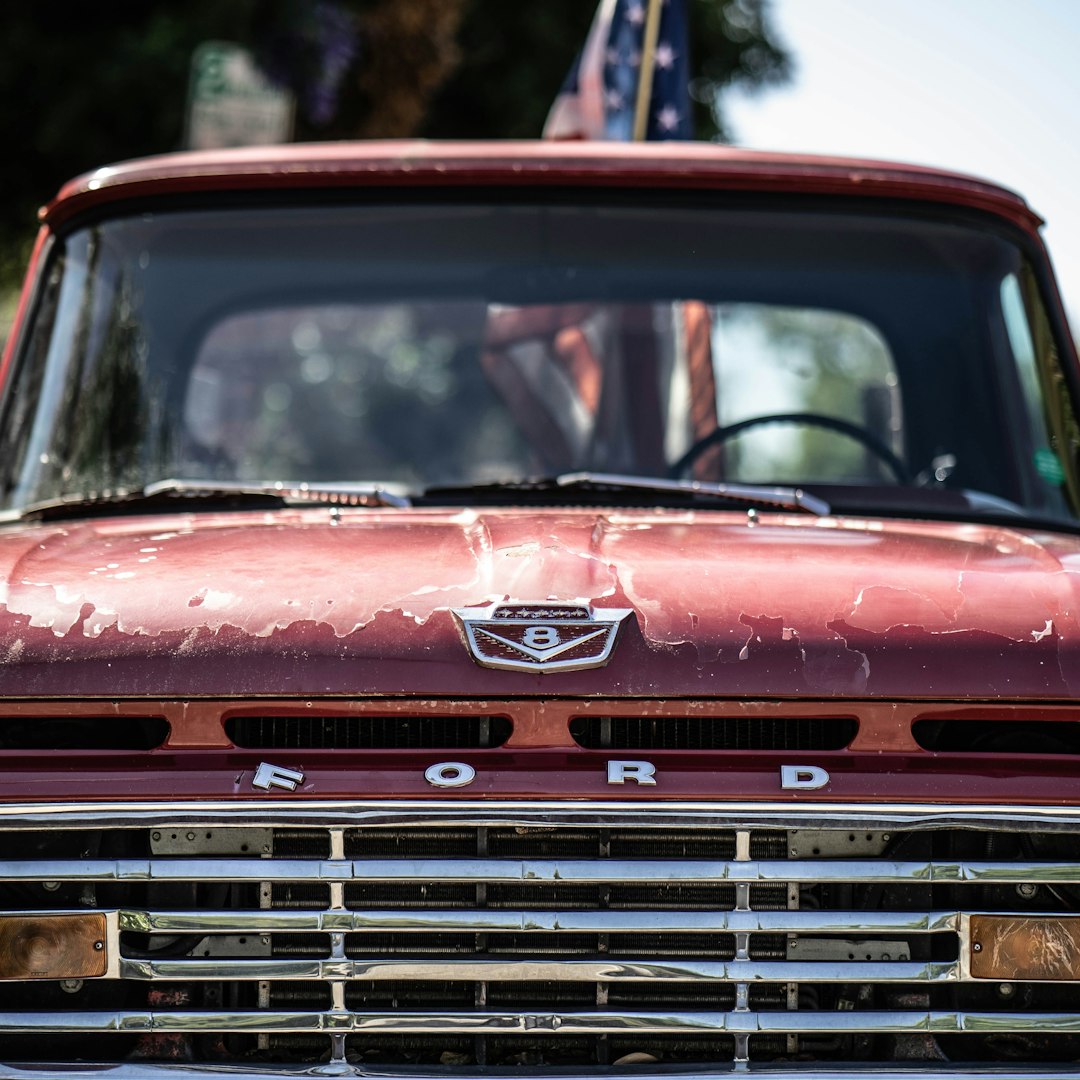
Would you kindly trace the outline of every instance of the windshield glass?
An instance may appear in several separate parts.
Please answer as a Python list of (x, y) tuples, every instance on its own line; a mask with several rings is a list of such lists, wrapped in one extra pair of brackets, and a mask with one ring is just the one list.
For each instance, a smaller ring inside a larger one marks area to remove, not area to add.
[(12, 508), (61, 497), (134, 491), (166, 478), (400, 484), (414, 491), (582, 471), (717, 481), (814, 485), (842, 495), (916, 508), (962, 496), (967, 509), (1020, 509), (1070, 519), (1076, 425), (1032, 272), (1017, 246), (996, 232), (928, 217), (822, 211), (819, 204), (779, 209), (711, 207), (687, 199), (675, 206), (516, 204), (270, 206), (147, 214), (83, 228), (56, 245), (34, 327), (19, 362), (0, 435), (3, 504)]

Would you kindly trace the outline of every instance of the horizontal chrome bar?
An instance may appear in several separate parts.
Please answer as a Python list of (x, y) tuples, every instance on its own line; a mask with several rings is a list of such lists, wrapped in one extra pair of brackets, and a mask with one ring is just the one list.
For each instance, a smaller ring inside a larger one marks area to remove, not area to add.
[(527, 860), (478, 858), (395, 860), (341, 860), (200, 858), (109, 859), (0, 861), (0, 881), (93, 881), (218, 882), (241, 881), (389, 882), (514, 883), (678, 884), (769, 883), (948, 883), (953, 884), (1080, 883), (1080, 863), (1016, 861), (1007, 862), (899, 861), (866, 859), (727, 861), (679, 860)]
[(1080, 1013), (1011, 1013), (934, 1011), (714, 1012), (583, 1012), (539, 1013), (363, 1011), (323, 1012), (128, 1011), (0, 1013), (0, 1034), (33, 1034), (135, 1032), (206, 1032), (448, 1034), (548, 1035), (553, 1037), (589, 1034), (735, 1034), (908, 1033), (953, 1034), (1034, 1033), (1049, 1034), (1080, 1033)]
[[(296, 1080), (325, 1077), (372, 1080), (445, 1080), (450, 1075), (468, 1080), (493, 1075), (483, 1068), (456, 1067), (452, 1074), (381, 1065), (352, 1065), (342, 1060), (316, 1065), (238, 1065), (169, 1062), (161, 1064), (137, 1062), (49, 1064), (47, 1076), (51, 1080), (186, 1080)], [(879, 1080), (994, 1080), (1078, 1080), (1080, 1067), (1071, 1065), (1047, 1066), (1013, 1065), (1006, 1067), (991, 1064), (954, 1066), (951, 1062), (943, 1073), (941, 1063), (915, 1063), (892, 1066), (875, 1062), (867, 1066), (818, 1064), (806, 1061), (794, 1069), (789, 1065), (756, 1064), (735, 1066), (721, 1063), (685, 1068), (666, 1066), (661, 1075), (668, 1080), (712, 1080), (729, 1076), (747, 1080), (858, 1080), (861, 1076)], [(2, 1063), (0, 1075), (11, 1080), (42, 1080), (43, 1072), (39, 1065)], [(596, 1080), (603, 1072), (559, 1068), (558, 1080)], [(646, 1065), (633, 1067), (637, 1076), (656, 1076)]]
[(152, 881), (156, 882), (303, 881), (349, 880), (354, 876), (351, 863), (297, 859), (266, 860), (233, 858), (154, 858), (150, 859), (8, 861), (0, 863), (0, 881)]
[[(381, 1065), (352, 1065), (342, 1060), (316, 1065), (237, 1065), (188, 1062), (153, 1063), (141, 1062), (77, 1063), (49, 1064), (47, 1075), (50, 1080), (209, 1080), (310, 1080), (314, 1078), (363, 1078), (367, 1080), (445, 1080), (449, 1074), (467, 1080), (493, 1075), (483, 1068), (456, 1067), (452, 1074)], [(743, 1080), (858, 1080), (861, 1076), (879, 1080), (1000, 1080), (1078, 1080), (1080, 1067), (1069, 1065), (1047, 1066), (1013, 1065), (948, 1065), (945, 1073), (941, 1063), (914, 1063), (892, 1066), (876, 1062), (864, 1066), (819, 1064), (807, 1061), (794, 1068), (787, 1064), (728, 1065), (721, 1063), (685, 1068), (665, 1066), (661, 1075), (668, 1080), (715, 1080), (719, 1077), (737, 1077)], [(0, 1074), (9, 1080), (43, 1080), (41, 1065), (1, 1063)], [(596, 1080), (603, 1072), (559, 1068), (558, 1080)], [(646, 1065), (633, 1067), (637, 1076), (656, 1076)]]
[(1013, 861), (1000, 862), (904, 861), (865, 859), (729, 861), (608, 859), (604, 860), (521, 860), (476, 859), (357, 860), (352, 863), (352, 880), (526, 883), (609, 883), (642, 882), (654, 884), (801, 883), (855, 882), (860, 884), (895, 883), (1010, 883), (1021, 882), (1080, 883), (1080, 863)]
[(709, 981), (760, 983), (765, 982), (945, 983), (960, 981), (960, 969), (957, 963), (890, 961), (875, 962), (783, 961), (664, 959), (589, 959), (511, 960), (436, 957), (432, 959), (120, 959), (120, 977), (152, 981), (220, 979), (253, 980), (479, 981), (526, 982), (686, 982)]
[[(340, 932), (382, 930), (399, 932), (500, 931), (512, 932), (687, 933), (784, 932), (826, 934), (871, 933), (928, 933), (958, 931), (961, 912), (815, 911), (627, 911), (606, 909), (596, 911), (438, 910), (411, 909), (342, 911), (332, 910), (275, 910), (189, 911), (119, 911), (120, 930), (148, 933), (159, 932), (177, 933)], [(1024, 912), (1022, 917), (1033, 918), (1033, 912)]]
[(21, 801), (0, 806), (0, 829), (73, 828), (135, 828), (180, 826), (223, 827), (304, 826), (308, 827), (511, 826), (561, 825), (570, 827), (623, 826), (638, 828), (851, 830), (968, 828), (1007, 831), (1030, 828), (1048, 831), (1080, 831), (1080, 809), (1058, 806), (950, 805), (946, 803), (877, 804), (832, 802), (635, 801), (575, 802), (544, 800), (499, 801), (417, 800), (350, 801), (260, 799), (251, 801), (127, 802), (30, 804)]

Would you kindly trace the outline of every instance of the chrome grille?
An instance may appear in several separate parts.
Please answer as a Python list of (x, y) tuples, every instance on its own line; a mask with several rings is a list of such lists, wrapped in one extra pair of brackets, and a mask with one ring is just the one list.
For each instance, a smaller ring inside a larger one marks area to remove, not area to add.
[(916, 808), (870, 813), (851, 808), (557, 806), (321, 806), (267, 802), (255, 807), (85, 810), (57, 808), (0, 813), (0, 901), (8, 914), (102, 910), (107, 919), (108, 974), (97, 979), (0, 984), (0, 1060), (86, 1060), (147, 1062), (183, 1059), (208, 1065), (334, 1061), (353, 1066), (572, 1068), (771, 1065), (795, 1059), (866, 1073), (900, 1057), (948, 1072), (958, 1063), (1080, 1060), (1080, 985), (976, 980), (970, 972), (972, 914), (1076, 912), (1080, 894), (1080, 819), (1053, 812), (1018, 814)]

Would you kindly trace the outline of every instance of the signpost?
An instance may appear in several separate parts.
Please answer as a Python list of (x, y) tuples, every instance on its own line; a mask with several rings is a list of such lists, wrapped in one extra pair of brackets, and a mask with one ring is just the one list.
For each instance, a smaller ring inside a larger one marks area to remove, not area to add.
[(265, 145), (290, 141), (292, 135), (294, 102), (291, 92), (271, 82), (257, 67), (250, 52), (242, 47), (228, 42), (210, 41), (199, 45), (193, 54), (189, 92), (185, 146), (190, 149), (212, 149), (235, 146)]

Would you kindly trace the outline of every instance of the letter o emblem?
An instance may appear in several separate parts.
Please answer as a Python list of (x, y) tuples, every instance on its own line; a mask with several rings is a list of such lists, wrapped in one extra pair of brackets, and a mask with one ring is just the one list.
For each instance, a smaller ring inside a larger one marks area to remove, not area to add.
[(433, 786), (445, 788), (463, 787), (472, 783), (476, 775), (475, 769), (466, 763), (454, 762), (444, 762), (430, 766), (425, 772), (425, 779)]

